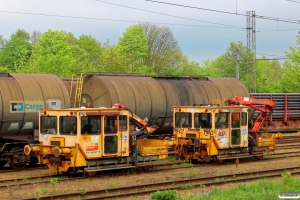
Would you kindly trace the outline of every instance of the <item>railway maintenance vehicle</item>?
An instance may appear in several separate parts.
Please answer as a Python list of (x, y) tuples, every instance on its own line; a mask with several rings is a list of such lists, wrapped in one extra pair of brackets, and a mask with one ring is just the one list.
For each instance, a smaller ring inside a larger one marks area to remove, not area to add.
[[(152, 133), (148, 132), (155, 130), (155, 127), (147, 127), (146, 124), (141, 124), (141, 119), (137, 116), (132, 114), (130, 110), (114, 106), (111, 108), (77, 108), (55, 109), (39, 109), (39, 145), (26, 145), (24, 148), (25, 155), (29, 155), (33, 152), (35, 152), (41, 164), (47, 165), (49, 169), (59, 172), (66, 173), (73, 171), (83, 170), (85, 174), (89, 174), (99, 171), (118, 169), (136, 168), (150, 162), (166, 159), (168, 155), (167, 141), (155, 139), (151, 140), (143, 140), (144, 136)], [(140, 126), (138, 131), (130, 132), (129, 120)]]
[[(174, 138), (168, 138), (174, 142), (174, 151), (178, 158), (193, 161), (201, 161), (208, 162), (212, 159), (218, 162), (222, 162), (226, 159), (236, 159), (246, 157), (254, 157), (258, 159), (269, 153), (275, 149), (275, 139), (282, 139), (282, 133), (272, 134), (260, 133), (260, 129), (262, 124), (269, 120), (273, 110), (276, 106), (272, 100), (265, 100), (237, 96), (230, 98), (227, 102), (228, 106), (223, 106), (212, 104), (188, 106), (174, 106)], [(260, 111), (260, 115), (253, 124), (251, 129), (249, 126), (248, 119), (249, 107)], [(252, 104), (264, 105), (264, 108), (257, 107)]]
[[(260, 133), (259, 129), (275, 106), (266, 102), (266, 108), (261, 110), (261, 117), (254, 124), (255, 129), (248, 129), (248, 114), (251, 103), (247, 106), (241, 105), (253, 100), (247, 97), (232, 98), (228, 101), (229, 105), (217, 105), (213, 104), (186, 106), (173, 106), (173, 124), (174, 136), (170, 138), (158, 139), (146, 139), (155, 129), (155, 127), (149, 127), (147, 123), (121, 104), (115, 104), (110, 108), (79, 108), (57, 109), (40, 109), (39, 145), (27, 145), (24, 149), (25, 155), (36, 153), (40, 163), (47, 165), (49, 169), (62, 173), (81, 170), (86, 173), (106, 170), (143, 167), (148, 163), (166, 159), (168, 155), (168, 148), (172, 147), (179, 159), (208, 162), (214, 160), (220, 162), (226, 159), (233, 159), (247, 157), (260, 158), (275, 149), (275, 140), (283, 137), (280, 133), (274, 134)], [(129, 120), (140, 128), (136, 131), (130, 130)]]

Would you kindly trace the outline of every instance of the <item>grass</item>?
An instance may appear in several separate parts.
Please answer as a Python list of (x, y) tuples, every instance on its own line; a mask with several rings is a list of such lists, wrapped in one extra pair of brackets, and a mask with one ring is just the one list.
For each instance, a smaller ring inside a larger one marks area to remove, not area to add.
[(192, 184), (187, 184), (183, 186), (180, 188), (183, 190), (189, 190), (194, 189), (194, 185)]
[(194, 164), (185, 162), (184, 162), (179, 165), (182, 167), (187, 167), (194, 166)]
[[(103, 174), (101, 177), (85, 179), (68, 180), (62, 182), (58, 181), (57, 183), (54, 177), (51, 182), (50, 177), (46, 183), (40, 184), (38, 183), (33, 186), (22, 186), (16, 182), (14, 186), (0, 189), (0, 193), (4, 196), (1, 198), (11, 199), (35, 197), (36, 198), (46, 195), (74, 192), (84, 193), (93, 190), (127, 186), (130, 185), (142, 184), (184, 179), (189, 179), (196, 175), (196, 177), (207, 176), (214, 176), (220, 174), (232, 174), (232, 177), (241, 170), (242, 171), (247, 171), (252, 172), (257, 170), (270, 169), (300, 165), (300, 160), (298, 157), (285, 158), (278, 160), (269, 160), (258, 164), (254, 162), (252, 163), (244, 163), (240, 161), (239, 168), (236, 168), (234, 163), (227, 165), (212, 166), (198, 165), (193, 165), (190, 163), (186, 163), (177, 166), (192, 166), (194, 167), (183, 168), (175, 168), (167, 166), (173, 170), (166, 172), (158, 172), (138, 174), (132, 174), (120, 176), (112, 176)], [(0, 179), (7, 180), (22, 178), (22, 182), (27, 182), (26, 177), (41, 175), (53, 175), (54, 173), (47, 170), (36, 170), (38, 171), (6, 173), (0, 174)], [(178, 193), (182, 196), (191, 193), (195, 196), (205, 193), (208, 194), (215, 188), (208, 186), (204, 186), (205, 182), (202, 186), (198, 186), (193, 189), (184, 190), (178, 189)], [(237, 183), (230, 183), (221, 187), (224, 188), (235, 187)], [(289, 189), (289, 179), (287, 176), (286, 189)], [(192, 195), (191, 195), (181, 199), (190, 199)], [(127, 200), (132, 198), (122, 198), (122, 200)], [(268, 192), (271, 190), (269, 186), (267, 190)], [(257, 176), (254, 172), (252, 176)], [(210, 198), (203, 197), (203, 199), (208, 199)], [(185, 187), (189, 187), (187, 184)], [(136, 199), (140, 199), (137, 196)]]
[[(275, 182), (269, 181), (262, 179), (256, 183), (252, 184), (247, 184), (239, 183), (236, 187), (224, 190), (218, 189), (220, 188), (215, 188), (208, 193), (210, 194), (203, 194), (197, 195), (190, 193), (186, 195), (178, 195), (180, 200), (221, 200), (225, 199), (240, 200), (254, 200), (258, 199), (265, 200), (269, 200), (278, 199), (278, 194), (282, 192), (299, 192), (300, 179), (294, 178), (292, 177), (290, 172), (286, 171), (288, 172), (283, 173), (280, 181)], [(187, 185), (181, 189), (192, 189)], [(199, 189), (200, 188), (204, 188), (204, 185), (200, 185)]]
[(186, 162), (182, 162), (184, 163), (177, 164), (173, 164), (172, 167), (173, 168), (187, 167), (195, 166), (194, 165), (194, 164)]
[(177, 161), (175, 156), (170, 156), (166, 159), (169, 161), (173, 161), (171, 162), (176, 161)]
[(264, 155), (264, 159), (270, 158), (274, 158), (278, 156), (273, 155)]

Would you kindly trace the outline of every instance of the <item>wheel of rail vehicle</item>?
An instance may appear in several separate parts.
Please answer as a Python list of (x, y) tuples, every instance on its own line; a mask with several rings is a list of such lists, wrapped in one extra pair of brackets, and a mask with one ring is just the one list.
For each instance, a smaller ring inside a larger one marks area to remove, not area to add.
[(152, 168), (153, 170), (153, 166), (145, 166), (141, 167), (142, 171), (147, 172), (149, 172)]
[(263, 158), (263, 155), (259, 155), (261, 156), (254, 156), (255, 159), (260, 160)]
[(196, 164), (200, 164), (200, 161), (197, 159), (192, 159), (188, 161), (190, 162), (188, 163)]
[(70, 167), (66, 172), (62, 172), (63, 175), (66, 176), (70, 176), (71, 171), (72, 171)]
[(220, 163), (220, 164), (224, 162), (224, 159), (218, 158), (219, 157), (214, 157), (215, 164), (216, 163)]
[(0, 164), (0, 170), (6, 163), (6, 161), (1, 161)]
[(36, 166), (39, 161), (37, 157), (31, 156), (29, 166), (32, 167), (36, 167)]
[[(26, 161), (23, 161), (23, 162), (18, 159), (17, 157), (11, 156), (9, 164), (11, 168), (16, 169), (20, 169), (24, 168), (27, 164)], [(10, 152), (15, 152), (21, 150), (23, 151), (23, 148), (19, 147), (17, 147), (13, 148)]]
[(87, 177), (92, 177), (96, 176), (97, 172), (96, 171), (94, 172), (84, 172), (84, 176)]

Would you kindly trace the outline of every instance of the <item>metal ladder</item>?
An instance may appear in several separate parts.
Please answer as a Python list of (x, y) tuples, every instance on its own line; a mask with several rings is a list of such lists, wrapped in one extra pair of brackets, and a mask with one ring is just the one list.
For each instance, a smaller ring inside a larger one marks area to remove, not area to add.
[(73, 90), (72, 92), (73, 81), (75, 81), (74, 79), (76, 78), (76, 87), (75, 91), (74, 100), (72, 101), (73, 103), (73, 107), (76, 108), (80, 107), (81, 99), (82, 95), (82, 91), (83, 85), (84, 74), (74, 74), (72, 75), (71, 86), (70, 93), (70, 97), (72, 97), (72, 94)]

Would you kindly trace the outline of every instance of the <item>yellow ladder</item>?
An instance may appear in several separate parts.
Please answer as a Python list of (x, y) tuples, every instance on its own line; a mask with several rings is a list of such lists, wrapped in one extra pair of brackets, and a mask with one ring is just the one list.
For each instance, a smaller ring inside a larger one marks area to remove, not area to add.
[(73, 92), (72, 90), (73, 82), (75, 78), (77, 79), (76, 82), (76, 87), (75, 91), (74, 100), (71, 102), (73, 102), (73, 106), (74, 108), (79, 107), (80, 107), (81, 99), (82, 95), (82, 91), (83, 85), (84, 74), (74, 74), (72, 75), (71, 86), (70, 93), (70, 97), (72, 97), (72, 92)]

